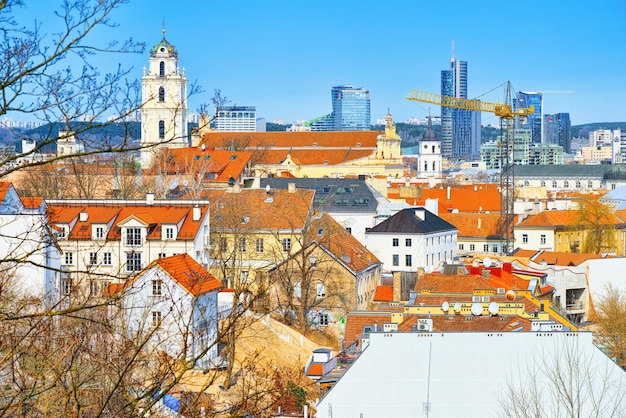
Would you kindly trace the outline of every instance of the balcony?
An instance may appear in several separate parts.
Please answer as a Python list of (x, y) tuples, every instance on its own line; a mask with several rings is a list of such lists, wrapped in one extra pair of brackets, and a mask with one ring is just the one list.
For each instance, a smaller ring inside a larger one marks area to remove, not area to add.
[(566, 302), (566, 310), (567, 314), (585, 313), (585, 309), (584, 302), (575, 300), (570, 300)]

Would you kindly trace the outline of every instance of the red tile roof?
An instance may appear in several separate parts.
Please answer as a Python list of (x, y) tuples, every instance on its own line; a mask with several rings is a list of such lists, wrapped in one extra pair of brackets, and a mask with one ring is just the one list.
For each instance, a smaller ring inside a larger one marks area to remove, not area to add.
[(222, 283), (218, 280), (191, 257), (186, 253), (173, 256), (159, 259), (154, 261), (148, 268), (152, 266), (157, 265), (191, 294), (195, 296), (211, 291), (221, 289)]
[(516, 257), (523, 258), (527, 258), (532, 261), (539, 264), (544, 263), (548, 265), (569, 266), (577, 266), (586, 261), (592, 259), (606, 258), (600, 254), (573, 253), (565, 252), (539, 251), (535, 250), (517, 250), (514, 255)]
[(223, 132), (211, 131), (204, 134), (201, 142), (207, 147), (217, 148), (227, 148), (232, 141), (246, 142), (247, 149), (266, 148), (284, 148), (289, 149), (302, 148), (327, 147), (336, 148), (340, 147), (347, 148), (376, 148), (377, 138), (383, 132), (375, 131), (339, 131), (317, 132)]
[[(525, 219), (517, 224), (515, 227), (558, 227), (578, 225), (581, 223), (581, 213), (576, 210), (551, 210), (547, 211), (543, 211), (534, 215), (530, 215)], [(614, 225), (619, 225), (623, 223), (617, 216), (612, 215), (608, 223)]]
[(501, 217), (499, 213), (457, 213), (439, 212), (440, 217), (458, 228), (458, 237), (500, 237), (498, 226)]
[(493, 185), (483, 185), (461, 186), (451, 187), (449, 191), (445, 188), (436, 188), (414, 187), (410, 192), (402, 190), (403, 188), (402, 183), (393, 183), (386, 194), (389, 199), (404, 199), (409, 205), (416, 206), (424, 206), (427, 199), (438, 199), (439, 213), (449, 212), (455, 209), (461, 212), (494, 212), (499, 213), (501, 203), (499, 190)]
[(379, 301), (386, 302), (393, 301), (393, 286), (377, 286), (374, 297), (374, 301)]

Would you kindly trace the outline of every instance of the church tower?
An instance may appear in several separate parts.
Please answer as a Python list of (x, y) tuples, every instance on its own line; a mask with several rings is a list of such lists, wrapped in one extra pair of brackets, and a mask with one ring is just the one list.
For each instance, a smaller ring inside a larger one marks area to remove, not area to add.
[(429, 115), (428, 123), (428, 127), (420, 142), (419, 151), (418, 174), (418, 178), (441, 178), (442, 174), (442, 166), (441, 143), (437, 138), (433, 129), (431, 117)]
[(150, 50), (149, 69), (143, 68), (142, 86), (141, 131), (141, 163), (143, 168), (150, 167), (155, 156), (162, 148), (180, 148), (188, 146), (187, 120), (187, 81), (184, 70), (178, 68), (178, 53), (174, 46), (165, 39), (165, 29), (162, 29), (162, 39)]
[(401, 144), (401, 137), (396, 133), (396, 129), (391, 114), (387, 113), (385, 120), (385, 134), (377, 136), (377, 143), (376, 158), (381, 162), (388, 164), (402, 163)]

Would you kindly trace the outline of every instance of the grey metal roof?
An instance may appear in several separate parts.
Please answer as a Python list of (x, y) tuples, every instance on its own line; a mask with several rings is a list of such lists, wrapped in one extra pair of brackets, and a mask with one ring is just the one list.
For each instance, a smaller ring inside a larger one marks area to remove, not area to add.
[(314, 199), (314, 207), (323, 212), (360, 212), (369, 213), (376, 212), (378, 203), (376, 197), (368, 186), (365, 179), (345, 178), (262, 178), (259, 183), (263, 189), (269, 184), (271, 188), (280, 189), (287, 189), (290, 183), (295, 184), (296, 188), (301, 189), (311, 189), (316, 191)]
[[(391, 233), (414, 234), (425, 234), (457, 230), (457, 228), (453, 225), (427, 210), (423, 208), (408, 208), (402, 210), (369, 230), (366, 234), (377, 233)], [(416, 211), (423, 211), (425, 215), (423, 220), (416, 215)]]
[(569, 165), (516, 165), (514, 168), (514, 174), (516, 178), (525, 177), (570, 177), (593, 178), (602, 179), (607, 171), (611, 170), (612, 165)]

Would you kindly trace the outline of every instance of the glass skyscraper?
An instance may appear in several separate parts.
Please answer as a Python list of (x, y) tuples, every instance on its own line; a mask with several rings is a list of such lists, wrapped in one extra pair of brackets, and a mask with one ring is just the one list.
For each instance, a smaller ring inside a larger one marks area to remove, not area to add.
[(356, 88), (351, 85), (341, 85), (332, 87), (331, 93), (332, 97), (332, 113), (334, 124), (334, 130), (340, 131), (357, 130), (369, 130), (371, 126), (370, 103), (370, 94), (369, 90), (361, 88)]
[(556, 144), (562, 146), (565, 153), (571, 153), (571, 139), (572, 141), (571, 125), (569, 113), (557, 113), (559, 114), (547, 115), (544, 116), (544, 139), (547, 144)]
[(542, 132), (543, 134), (542, 125), (543, 119), (542, 106), (543, 100), (542, 93), (538, 92), (524, 92), (520, 91), (517, 95), (516, 103), (516, 108), (527, 108), (534, 105), (534, 113), (528, 116), (525, 121), (518, 118), (516, 122), (516, 129), (528, 129), (532, 131), (532, 143), (543, 143), (542, 138)]
[[(480, 129), (474, 128), (480, 125), (480, 113), (467, 110), (447, 107), (441, 107), (441, 129), (442, 155), (447, 158), (471, 158), (479, 156), (480, 140)], [(467, 98), (467, 87), (468, 81), (466, 61), (459, 61), (452, 57), (450, 63), (450, 69), (441, 71), (441, 94), (458, 98)]]

